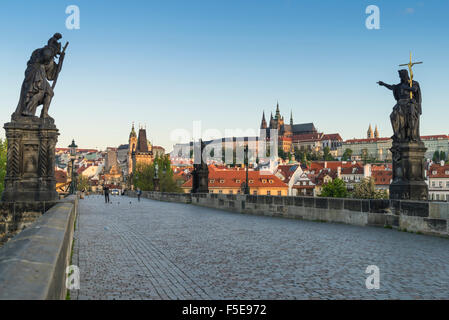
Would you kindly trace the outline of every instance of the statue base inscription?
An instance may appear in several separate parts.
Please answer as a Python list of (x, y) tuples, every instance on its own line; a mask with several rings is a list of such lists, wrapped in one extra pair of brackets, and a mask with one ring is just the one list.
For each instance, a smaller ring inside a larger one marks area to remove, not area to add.
[(416, 142), (406, 142), (400, 143), (394, 142), (391, 150), (393, 157), (393, 175), (394, 179), (390, 186), (390, 199), (415, 200), (428, 200), (428, 187), (425, 181), (425, 176), (424, 172), (425, 168), (425, 160), (424, 155), (427, 149), (424, 147), (424, 143), (420, 141)]
[(7, 170), (5, 180), (5, 187), (2, 197), (2, 201), (14, 202), (17, 201), (26, 202), (58, 200), (58, 194), (56, 191), (56, 182), (54, 174), (55, 156), (55, 148), (59, 134), (52, 118), (39, 118), (35, 116), (21, 116), (13, 113), (12, 121), (4, 125), (8, 142), (7, 161)]

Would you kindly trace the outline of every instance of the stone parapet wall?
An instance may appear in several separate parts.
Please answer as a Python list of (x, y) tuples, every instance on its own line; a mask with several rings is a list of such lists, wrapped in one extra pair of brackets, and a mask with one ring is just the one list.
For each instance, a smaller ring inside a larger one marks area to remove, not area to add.
[(49, 201), (47, 202), (0, 202), (0, 246), (1, 246), (14, 236), (31, 224), (44, 213), (57, 203), (57, 201)]
[(63, 200), (59, 201), (34, 222), (0, 248), (0, 300), (8, 299), (27, 300), (64, 299), (67, 291), (65, 284), (66, 277), (65, 270), (69, 264), (74, 230), (74, 222), (77, 214), (78, 200), (77, 196), (69, 196)]
[[(367, 200), (343, 198), (323, 198), (319, 197), (287, 196), (228, 195), (220, 194), (186, 194), (151, 192), (142, 192), (142, 197), (156, 200), (185, 203), (241, 213), (317, 221), (321, 221), (366, 226), (390, 227), (396, 229), (438, 236), (448, 236), (449, 203), (438, 202), (395, 200), (383, 200), (373, 199)], [(136, 196), (133, 191), (130, 196)]]
[[(162, 192), (146, 191), (142, 191), (142, 195), (141, 196), (142, 198), (146, 198), (154, 200), (170, 202), (185, 203), (191, 203), (191, 195), (186, 193), (166, 193)], [(132, 197), (137, 198), (137, 196), (136, 191), (127, 191), (124, 193), (128, 196)]]

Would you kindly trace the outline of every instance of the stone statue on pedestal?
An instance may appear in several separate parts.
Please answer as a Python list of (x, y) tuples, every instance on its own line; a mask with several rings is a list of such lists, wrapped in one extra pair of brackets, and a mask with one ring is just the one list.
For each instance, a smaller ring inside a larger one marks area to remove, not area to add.
[[(11, 117), (11, 122), (4, 125), (8, 142), (7, 161), (7, 170), (5, 178), (5, 189), (2, 195), (2, 201), (22, 201), (26, 202), (41, 201), (50, 201), (58, 199), (58, 194), (55, 187), (56, 183), (54, 175), (55, 161), (55, 148), (59, 134), (53, 120), (48, 114), (49, 107), (54, 94), (54, 89), (64, 61), (66, 45), (61, 52), (61, 45), (58, 40), (63, 37), (57, 32), (47, 43), (45, 47), (34, 50), (28, 62), (18, 104), (16, 110)], [(35, 116), (36, 110), (39, 105), (43, 105), (40, 117)], [(48, 81), (53, 81), (52, 86)], [(54, 61), (58, 57), (58, 62)]]
[(393, 109), (390, 118), (394, 134), (392, 137), (393, 142), (391, 150), (392, 154), (393, 170), (393, 180), (390, 186), (390, 198), (395, 199), (418, 200), (428, 200), (428, 187), (425, 181), (425, 160), (424, 156), (426, 149), (420, 137), (420, 117), (422, 113), (422, 99), (420, 87), (418, 82), (413, 80), (412, 66), (418, 63), (413, 63), (410, 58), (409, 68), (411, 77), (409, 77), (409, 72), (404, 69), (399, 71), (400, 83), (395, 85), (389, 85), (379, 80), (378, 84), (392, 90), (395, 98), (397, 102)]
[[(203, 155), (205, 147), (205, 144), (201, 139), (199, 143), (200, 145), (200, 153), (199, 157), (202, 159), (199, 161), (194, 161), (194, 169), (192, 173), (192, 188), (191, 193), (209, 193), (208, 184), (209, 179), (208, 176), (209, 173), (207, 163), (204, 162)], [(199, 156), (197, 153), (195, 157)]]

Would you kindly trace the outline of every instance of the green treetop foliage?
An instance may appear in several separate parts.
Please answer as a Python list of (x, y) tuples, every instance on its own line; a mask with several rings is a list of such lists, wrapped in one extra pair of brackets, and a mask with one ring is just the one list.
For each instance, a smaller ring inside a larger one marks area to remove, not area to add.
[(321, 192), (320, 196), (323, 197), (344, 198), (348, 197), (348, 193), (345, 182), (342, 179), (336, 178), (330, 182), (324, 185)]
[(353, 152), (351, 149), (347, 148), (344, 152), (342, 156), (342, 161), (350, 161), (352, 156)]
[(6, 173), (7, 153), (7, 140), (0, 139), (0, 194), (3, 192), (4, 188), (4, 181)]
[(360, 182), (354, 186), (354, 190), (352, 194), (353, 199), (354, 198), (361, 199), (387, 199), (389, 198), (388, 194), (386, 190), (376, 190), (375, 187), (374, 177), (370, 177), (364, 179)]
[(89, 181), (88, 177), (86, 177), (81, 174), (77, 176), (77, 190), (80, 191), (88, 191), (90, 190)]
[(160, 190), (162, 192), (183, 192), (180, 188), (176, 183), (173, 172), (171, 168), (171, 164), (170, 159), (168, 155), (160, 156), (156, 156), (152, 164), (138, 164), (134, 174), (133, 183), (134, 181), (134, 187), (142, 190), (143, 191), (154, 191), (154, 186), (155, 164), (158, 163), (158, 174)]
[(335, 160), (333, 156), (332, 156), (330, 152), (330, 148), (329, 147), (325, 147), (323, 150), (323, 160), (327, 161), (331, 161)]

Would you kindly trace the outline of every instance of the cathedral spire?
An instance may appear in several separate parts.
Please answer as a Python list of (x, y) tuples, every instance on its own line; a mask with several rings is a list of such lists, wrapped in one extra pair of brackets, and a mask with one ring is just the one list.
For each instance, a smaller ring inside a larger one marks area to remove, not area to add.
[(261, 126), (260, 128), (262, 129), (266, 129), (267, 127), (267, 123), (265, 118), (265, 114), (263, 110), (263, 115), (262, 119)]
[(376, 124), (374, 134), (374, 138), (379, 138), (379, 133), (377, 125)]
[(371, 124), (370, 123), (367, 133), (367, 138), (370, 139), (374, 138), (374, 136)]
[(290, 125), (293, 126), (293, 120), (292, 111), (291, 109), (290, 121)]
[(280, 119), (280, 115), (279, 104), (277, 101), (276, 113), (275, 117), (276, 119)]

